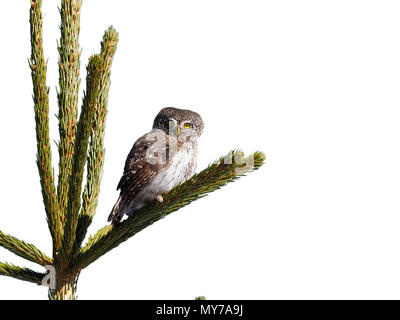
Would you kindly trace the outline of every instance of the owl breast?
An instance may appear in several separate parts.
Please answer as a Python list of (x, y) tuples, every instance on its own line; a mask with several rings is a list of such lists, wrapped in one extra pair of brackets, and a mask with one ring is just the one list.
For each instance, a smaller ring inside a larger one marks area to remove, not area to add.
[(172, 189), (176, 186), (190, 178), (195, 172), (197, 164), (197, 144), (193, 142), (186, 142), (179, 146), (178, 145), (177, 151), (170, 156), (169, 163), (164, 168), (160, 170), (154, 178), (135, 198), (132, 205), (136, 210), (143, 206), (145, 202), (156, 199), (157, 195), (160, 195)]

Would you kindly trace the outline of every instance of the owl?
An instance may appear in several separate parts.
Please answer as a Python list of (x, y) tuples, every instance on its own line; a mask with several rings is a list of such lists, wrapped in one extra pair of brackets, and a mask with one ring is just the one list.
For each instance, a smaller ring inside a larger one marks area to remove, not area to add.
[(126, 160), (123, 174), (117, 187), (120, 194), (108, 218), (114, 225), (119, 223), (125, 214), (130, 215), (143, 206), (148, 201), (156, 200), (163, 202), (162, 195), (189, 178), (195, 173), (197, 162), (197, 139), (201, 136), (204, 126), (203, 120), (198, 113), (188, 110), (168, 107), (161, 110), (154, 119), (152, 130), (139, 138), (134, 144)]

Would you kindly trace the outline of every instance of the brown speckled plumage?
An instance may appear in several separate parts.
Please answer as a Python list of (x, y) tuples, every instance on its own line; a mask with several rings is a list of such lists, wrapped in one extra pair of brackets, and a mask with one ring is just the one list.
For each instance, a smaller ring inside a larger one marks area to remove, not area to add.
[(126, 160), (123, 174), (116, 190), (120, 190), (120, 195), (107, 220), (115, 224), (120, 222), (124, 214), (131, 214), (136, 210), (143, 206), (145, 202), (157, 199), (162, 202), (162, 194), (170, 190), (190, 177), (195, 173), (197, 161), (197, 139), (201, 136), (204, 125), (200, 115), (192, 111), (174, 108), (164, 108), (159, 112), (154, 121), (152, 130), (138, 139), (134, 144)]

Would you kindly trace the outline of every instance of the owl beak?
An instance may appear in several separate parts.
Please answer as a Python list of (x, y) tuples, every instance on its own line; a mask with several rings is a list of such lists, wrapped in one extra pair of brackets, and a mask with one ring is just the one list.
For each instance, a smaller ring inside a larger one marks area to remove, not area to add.
[(178, 126), (177, 128), (177, 136), (179, 136), (180, 132), (180, 128)]

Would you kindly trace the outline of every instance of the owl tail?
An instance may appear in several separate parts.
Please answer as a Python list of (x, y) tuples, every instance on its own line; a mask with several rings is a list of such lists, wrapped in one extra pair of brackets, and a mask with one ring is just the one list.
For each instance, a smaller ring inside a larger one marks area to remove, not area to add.
[(108, 220), (106, 221), (111, 222), (112, 220), (113, 225), (115, 225), (119, 223), (123, 216), (126, 209), (126, 206), (122, 200), (122, 196), (119, 196), (119, 197), (112, 210), (108, 217)]

